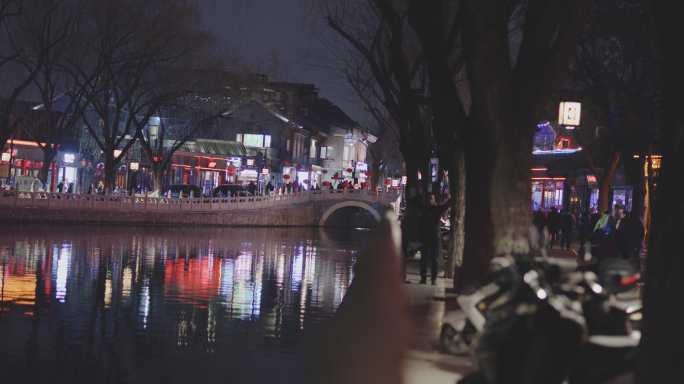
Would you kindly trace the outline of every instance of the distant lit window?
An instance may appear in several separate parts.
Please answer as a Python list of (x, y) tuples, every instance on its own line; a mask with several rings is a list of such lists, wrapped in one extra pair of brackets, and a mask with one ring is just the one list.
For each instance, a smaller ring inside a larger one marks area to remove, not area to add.
[(237, 134), (237, 141), (243, 144), (248, 147), (266, 148), (270, 148), (271, 144), (271, 135), (251, 134)]
[(346, 145), (344, 146), (343, 161), (346, 162), (351, 160), (351, 146)]
[(317, 150), (317, 142), (315, 139), (311, 139), (310, 149), (309, 152), (309, 156), (311, 159), (315, 159), (316, 158)]

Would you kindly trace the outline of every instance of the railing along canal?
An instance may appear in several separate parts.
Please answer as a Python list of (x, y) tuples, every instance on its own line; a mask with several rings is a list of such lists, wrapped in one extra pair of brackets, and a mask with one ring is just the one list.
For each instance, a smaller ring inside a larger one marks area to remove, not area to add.
[(0, 206), (23, 208), (72, 209), (112, 210), (179, 211), (206, 211), (248, 209), (257, 209), (306, 203), (313, 201), (338, 200), (354, 200), (372, 203), (390, 203), (396, 200), (397, 195), (391, 192), (387, 193), (383, 192), (376, 193), (367, 191), (350, 190), (348, 191), (319, 191), (284, 194), (276, 194), (259, 196), (178, 198), (134, 196), (56, 193), (40, 192), (0, 192)]

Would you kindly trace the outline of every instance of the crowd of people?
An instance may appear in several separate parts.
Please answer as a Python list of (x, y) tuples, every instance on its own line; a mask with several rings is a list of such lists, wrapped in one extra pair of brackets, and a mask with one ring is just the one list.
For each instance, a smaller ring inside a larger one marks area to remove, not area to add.
[(536, 211), (533, 217), (533, 223), (537, 230), (542, 243), (551, 249), (558, 245), (561, 249), (570, 250), (573, 243), (578, 242), (578, 255), (582, 256), (586, 251), (585, 247), (589, 242), (592, 256), (599, 259), (612, 258), (620, 258), (629, 260), (638, 265), (644, 238), (644, 227), (640, 218), (626, 211), (624, 205), (616, 204), (612, 210), (608, 210), (601, 214), (595, 209), (581, 212), (574, 210), (551, 208), (548, 212)]

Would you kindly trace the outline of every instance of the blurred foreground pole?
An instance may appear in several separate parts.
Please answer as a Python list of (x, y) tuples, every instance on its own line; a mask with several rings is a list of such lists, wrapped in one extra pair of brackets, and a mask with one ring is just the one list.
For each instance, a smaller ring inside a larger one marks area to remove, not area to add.
[(386, 212), (382, 222), (374, 231), (373, 237), (367, 249), (357, 260), (354, 279), (334, 319), (312, 339), (306, 350), (306, 384), (350, 384), (399, 384), (403, 382), (403, 369), (402, 360), (411, 342), (412, 328), (408, 304), (403, 288), (403, 276), (401, 276), (400, 230), (394, 212)]
[(684, 12), (683, 1), (652, 0), (662, 59), (661, 73), (663, 78), (664, 121), (659, 139), (663, 156), (661, 172), (655, 193), (652, 223), (650, 231), (646, 271), (646, 282), (644, 296), (644, 320), (642, 344), (642, 361), (639, 378), (639, 383), (651, 383), (682, 382), (684, 358), (684, 309), (681, 305), (681, 295), (684, 290), (684, 260), (682, 246), (684, 235), (684, 196), (681, 191), (684, 185), (684, 118), (681, 112), (681, 92), (684, 87), (684, 58), (681, 53), (681, 37), (684, 30), (681, 17)]

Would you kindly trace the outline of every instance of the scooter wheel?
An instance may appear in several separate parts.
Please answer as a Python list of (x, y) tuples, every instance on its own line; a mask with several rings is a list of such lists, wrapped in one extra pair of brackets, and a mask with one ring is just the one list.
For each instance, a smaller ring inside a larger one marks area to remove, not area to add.
[(461, 333), (448, 324), (443, 324), (440, 334), (439, 343), (440, 348), (443, 353), (458, 355), (465, 355), (469, 353), (470, 348), (468, 344)]

